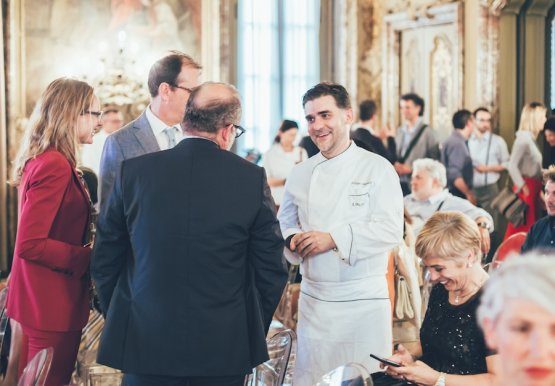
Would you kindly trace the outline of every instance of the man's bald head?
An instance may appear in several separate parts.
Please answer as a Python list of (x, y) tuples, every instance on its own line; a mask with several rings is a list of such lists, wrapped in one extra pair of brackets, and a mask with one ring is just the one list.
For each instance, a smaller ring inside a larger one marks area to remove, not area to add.
[(194, 89), (190, 96), (186, 108), (186, 112), (182, 124), (184, 132), (202, 132), (215, 134), (220, 129), (231, 124), (238, 124), (241, 117), (241, 108), (240, 95), (235, 87), (225, 83), (207, 82)]

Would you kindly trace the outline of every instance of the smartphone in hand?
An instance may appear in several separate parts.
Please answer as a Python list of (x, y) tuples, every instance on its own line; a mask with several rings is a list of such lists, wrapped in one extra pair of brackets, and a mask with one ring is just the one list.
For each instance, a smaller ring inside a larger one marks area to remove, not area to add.
[(379, 361), (388, 366), (399, 367), (403, 366), (400, 363), (393, 361), (377, 356), (373, 354), (370, 354), (370, 357)]

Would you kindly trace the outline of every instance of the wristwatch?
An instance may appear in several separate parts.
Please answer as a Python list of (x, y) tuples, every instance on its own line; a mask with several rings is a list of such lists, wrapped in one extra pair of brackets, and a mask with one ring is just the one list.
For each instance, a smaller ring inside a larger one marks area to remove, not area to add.
[(481, 222), (477, 222), (478, 227), (484, 228), (485, 229), (489, 231), (490, 229), (491, 228), (489, 223), (485, 221), (479, 221)]
[(446, 386), (445, 375), (444, 373), (440, 373), (440, 374), (434, 386)]

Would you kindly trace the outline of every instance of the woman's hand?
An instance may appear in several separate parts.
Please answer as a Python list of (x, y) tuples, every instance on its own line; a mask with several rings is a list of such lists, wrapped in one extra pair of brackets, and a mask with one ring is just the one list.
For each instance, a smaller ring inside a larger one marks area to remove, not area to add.
[[(400, 363), (402, 366), (406, 366), (415, 362), (410, 353), (403, 345), (399, 344), (396, 351), (391, 357), (387, 358), (389, 360)], [(395, 376), (395, 370), (396, 368), (392, 366), (388, 366), (382, 363), (381, 363), (380, 368), (384, 368), (387, 366), (386, 372), (391, 375)]]
[(521, 187), (521, 192), (523, 193), (524, 197), (528, 197), (530, 195), (530, 191), (527, 185), (523, 185), (522, 189)]
[[(395, 373), (394, 377), (416, 384), (426, 386), (433, 386), (437, 381), (441, 373), (433, 369), (423, 362), (417, 361), (406, 366), (395, 368), (393, 369)], [(388, 370), (389, 373), (389, 367)]]

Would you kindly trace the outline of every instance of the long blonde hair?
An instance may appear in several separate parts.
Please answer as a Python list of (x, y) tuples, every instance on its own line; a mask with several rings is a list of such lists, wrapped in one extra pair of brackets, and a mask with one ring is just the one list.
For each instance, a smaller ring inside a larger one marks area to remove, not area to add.
[(519, 126), (518, 131), (528, 131), (532, 133), (535, 138), (538, 134), (543, 128), (543, 124), (545, 116), (547, 111), (545, 106), (538, 102), (533, 102), (524, 106), (521, 113)]
[(78, 117), (89, 109), (94, 97), (94, 90), (90, 85), (82, 81), (66, 78), (59, 78), (49, 84), (37, 103), (26, 128), (22, 142), (14, 163), (13, 175), (10, 185), (19, 186), (26, 162), (41, 154), (51, 147), (62, 153), (71, 163), (76, 164), (79, 145), (78, 130)]

